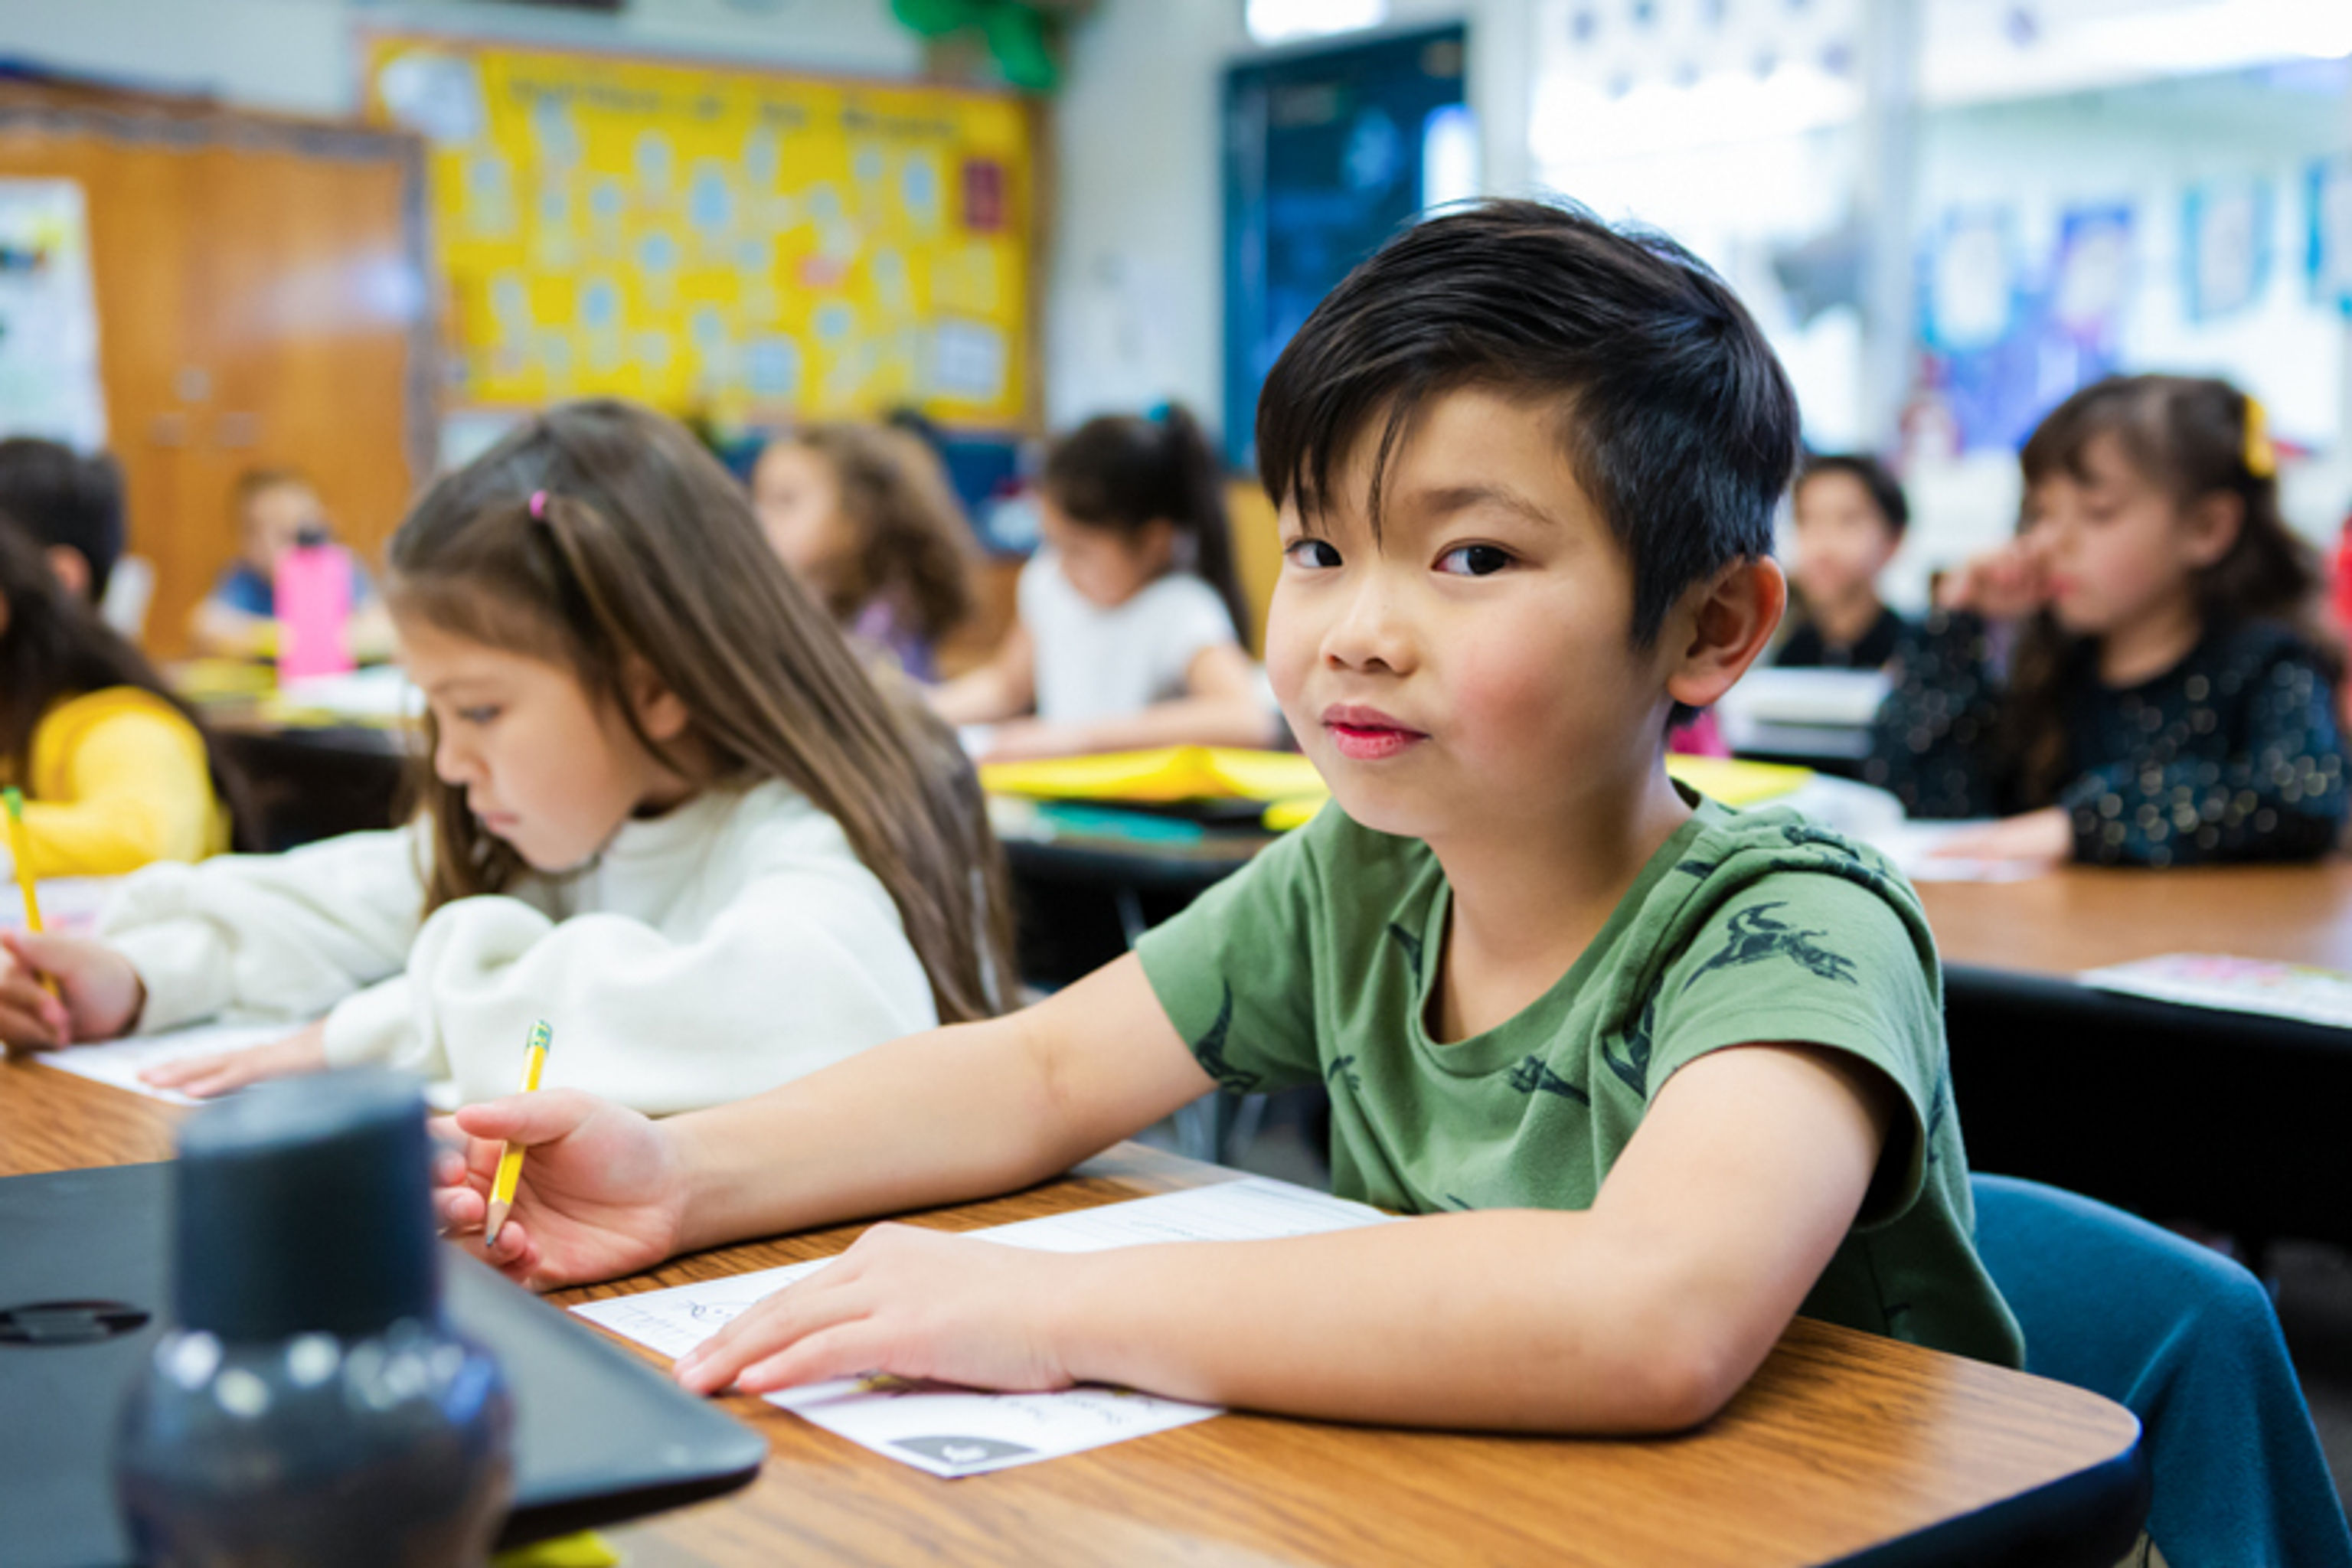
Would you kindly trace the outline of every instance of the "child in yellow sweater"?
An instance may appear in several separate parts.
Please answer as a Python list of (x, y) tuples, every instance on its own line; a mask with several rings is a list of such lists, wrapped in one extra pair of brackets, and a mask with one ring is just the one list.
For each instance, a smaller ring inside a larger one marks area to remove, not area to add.
[(102, 624), (86, 603), (59, 582), (39, 547), (14, 521), (0, 518), (0, 780), (22, 787), (32, 872), (37, 877), (120, 875), (158, 859), (194, 861), (230, 848), (235, 786), (216, 746), (138, 650)]

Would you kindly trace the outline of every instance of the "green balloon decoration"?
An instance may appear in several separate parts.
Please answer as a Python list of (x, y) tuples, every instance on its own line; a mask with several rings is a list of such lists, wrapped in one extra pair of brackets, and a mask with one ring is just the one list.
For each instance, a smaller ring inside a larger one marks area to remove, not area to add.
[(925, 38), (937, 38), (975, 27), (982, 33), (992, 59), (1009, 85), (1026, 91), (1047, 93), (1058, 87), (1059, 68), (1052, 46), (1048, 17), (1024, 0), (892, 0), (892, 13), (899, 23)]

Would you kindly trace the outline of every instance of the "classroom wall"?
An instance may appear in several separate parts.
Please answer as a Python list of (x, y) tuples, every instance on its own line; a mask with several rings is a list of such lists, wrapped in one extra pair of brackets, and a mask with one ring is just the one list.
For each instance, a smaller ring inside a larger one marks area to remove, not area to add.
[(158, 90), (212, 93), (237, 106), (323, 115), (355, 114), (361, 102), (352, 37), (354, 25), (532, 38), (583, 47), (703, 54), (854, 74), (903, 78), (920, 68), (921, 43), (890, 16), (887, 0), (762, 0), (753, 8), (721, 0), (637, 0), (618, 16), (572, 14), (472, 0), (13, 0), (0, 13), (0, 55), (27, 58), (49, 67), (122, 78)]
[[(1231, 62), (1265, 54), (1247, 38), (1238, 0), (1105, 0), (1072, 37), (1067, 83), (1055, 104), (1056, 221), (1047, 268), (1045, 370), (1048, 422), (1059, 427), (1107, 409), (1139, 409), (1168, 397), (1186, 403), (1212, 425), (1222, 425), (1222, 140), (1218, 120), (1223, 72)], [(1526, 35), (1535, 8), (1525, 0), (1393, 0), (1389, 28), (1401, 32), (1463, 19), (1470, 23), (1468, 99), (1479, 120), (1484, 190), (1515, 192), (1528, 189)]]

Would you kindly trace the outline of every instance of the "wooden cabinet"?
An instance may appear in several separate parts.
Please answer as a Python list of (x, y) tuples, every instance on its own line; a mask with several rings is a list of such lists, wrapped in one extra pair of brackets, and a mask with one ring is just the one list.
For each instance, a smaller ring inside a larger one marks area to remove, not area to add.
[(68, 177), (82, 184), (89, 215), (110, 441), (127, 474), (131, 550), (155, 563), (158, 580), (146, 637), (151, 651), (167, 658), (184, 650), (186, 617), (236, 548), (229, 496), (238, 474), (254, 466), (299, 468), (312, 476), (345, 541), (374, 564), (418, 483), (429, 475), (436, 421), (435, 350), (425, 253), (421, 143), (401, 132), (236, 113), (175, 100), (0, 82), (0, 176)]

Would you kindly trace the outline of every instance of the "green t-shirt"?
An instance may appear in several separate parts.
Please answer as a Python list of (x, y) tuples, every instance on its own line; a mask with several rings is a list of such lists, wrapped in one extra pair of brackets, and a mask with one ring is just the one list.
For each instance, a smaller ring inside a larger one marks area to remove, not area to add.
[(1650, 861), (1581, 957), (1542, 997), (1496, 1028), (1451, 1044), (1434, 1042), (1425, 1026), (1448, 922), (1450, 890), (1434, 854), (1422, 841), (1374, 833), (1331, 806), (1139, 942), (1139, 954), (1158, 998), (1204, 1068), (1225, 1088), (1249, 1092), (1324, 1080), (1330, 1093), (1333, 1185), (1339, 1194), (1403, 1213), (1513, 1207), (1586, 1209), (1663, 1082), (1707, 1051), (1754, 1042), (1802, 1042), (1854, 1054), (1897, 1087), (1909, 1115), (1895, 1124), (1860, 1217), (1802, 1307), (1807, 1315), (2008, 1365), (2022, 1364), (2021, 1336), (1972, 1247), (1973, 1213), (1941, 1024), (1940, 975), (1931, 936), (1912, 889), (1885, 858), (1781, 809), (1738, 812), (1704, 801)]

